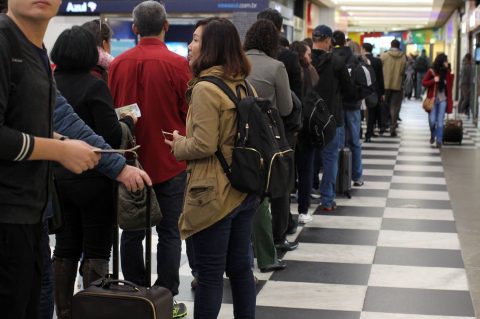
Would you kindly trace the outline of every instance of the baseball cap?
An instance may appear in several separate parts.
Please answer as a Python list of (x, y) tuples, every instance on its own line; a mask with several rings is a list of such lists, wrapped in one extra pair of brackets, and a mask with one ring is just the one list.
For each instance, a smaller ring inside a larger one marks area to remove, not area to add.
[(318, 25), (314, 30), (312, 36), (315, 37), (332, 37), (333, 33), (331, 28), (325, 25)]

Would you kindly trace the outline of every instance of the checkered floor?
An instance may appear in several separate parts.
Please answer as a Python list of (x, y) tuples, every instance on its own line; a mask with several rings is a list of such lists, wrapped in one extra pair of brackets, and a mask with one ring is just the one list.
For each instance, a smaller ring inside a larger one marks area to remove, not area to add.
[[(439, 150), (430, 147), (427, 118), (418, 102), (405, 102), (401, 116), (402, 120), (398, 138), (384, 137), (375, 138), (373, 143), (363, 144), (363, 158), (365, 183), (363, 187), (354, 189), (352, 199), (337, 198), (338, 210), (328, 213), (311, 208), (314, 220), (289, 239), (301, 242), (298, 249), (285, 255), (287, 269), (270, 274), (255, 273), (260, 280), (257, 297), (257, 318), (293, 319), (297, 318), (354, 319), (464, 319), (475, 317), (465, 271)], [(188, 264), (182, 267), (182, 288), (178, 299), (192, 305), (193, 295), (189, 287), (190, 281)], [(480, 133), (466, 122), (464, 142), (461, 147), (473, 147), (480, 144)], [(219, 318), (233, 318), (228, 281), (225, 281), (224, 303)], [(292, 212), (297, 213), (296, 204), (292, 204)]]
[[(337, 198), (338, 210), (327, 213), (311, 208), (314, 220), (288, 239), (300, 241), (299, 249), (284, 255), (287, 265), (285, 270), (273, 273), (264, 274), (255, 269), (255, 275), (260, 279), (257, 289), (257, 318), (268, 319), (297, 319), (471, 319), (475, 318), (453, 214), (450, 203), (439, 150), (430, 147), (427, 118), (418, 102), (403, 102), (399, 137), (392, 138), (388, 136), (375, 138), (373, 143), (363, 144), (364, 187), (353, 189), (352, 199)], [(189, 308), (188, 318), (193, 318), (193, 306), (194, 294), (190, 287), (191, 278), (186, 256), (182, 254), (181, 287), (177, 300), (186, 303)], [(462, 147), (480, 147), (480, 136), (478, 130), (467, 124), (465, 128), (466, 135)], [(224, 300), (219, 318), (233, 318), (229, 283), (225, 280)], [(296, 204), (292, 204), (292, 212), (297, 213)]]

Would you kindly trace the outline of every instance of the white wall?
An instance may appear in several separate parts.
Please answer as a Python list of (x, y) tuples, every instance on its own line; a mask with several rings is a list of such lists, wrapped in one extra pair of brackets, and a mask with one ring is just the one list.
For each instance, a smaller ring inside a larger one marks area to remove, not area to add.
[(100, 17), (90, 16), (55, 16), (50, 22), (44, 39), (44, 43), (49, 53), (52, 48), (57, 38), (64, 29), (70, 28), (75, 25), (80, 25), (86, 22), (94, 19), (98, 19)]

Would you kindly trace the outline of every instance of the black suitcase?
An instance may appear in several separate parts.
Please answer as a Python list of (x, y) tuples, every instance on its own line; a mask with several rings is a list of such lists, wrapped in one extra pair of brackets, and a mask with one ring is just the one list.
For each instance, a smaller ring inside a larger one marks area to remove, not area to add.
[(463, 135), (463, 121), (460, 119), (448, 119), (448, 117), (445, 121), (443, 133), (443, 143), (453, 143), (460, 144), (462, 143)]
[(336, 193), (347, 196), (350, 200), (351, 196), (352, 180), (352, 155), (351, 150), (345, 147), (339, 153), (338, 165), (338, 169), (336, 183)]
[(146, 239), (146, 251), (145, 255), (146, 275), (146, 287), (142, 287), (128, 281), (118, 280), (118, 245), (118, 225), (115, 224), (113, 244), (113, 275), (93, 282), (91, 286), (82, 291), (78, 292), (73, 298), (72, 303), (72, 319), (128, 319), (134, 318), (151, 319), (168, 319), (172, 318), (173, 298), (171, 293), (168, 289), (156, 286), (151, 287), (151, 245), (150, 198), (152, 191), (150, 187), (147, 198)]

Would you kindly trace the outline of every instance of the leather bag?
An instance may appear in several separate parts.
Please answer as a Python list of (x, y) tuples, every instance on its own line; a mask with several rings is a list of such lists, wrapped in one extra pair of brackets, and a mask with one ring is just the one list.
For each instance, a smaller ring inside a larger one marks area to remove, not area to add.
[[(124, 230), (138, 230), (145, 229), (145, 224), (147, 209), (147, 200), (150, 201), (151, 216), (150, 220), (151, 220), (150, 226), (155, 226), (159, 224), (162, 218), (162, 214), (156, 197), (151, 187), (146, 185), (143, 190), (132, 192), (128, 191), (123, 184), (119, 184), (118, 188), (117, 205), (117, 218), (119, 227)], [(135, 140), (127, 126), (123, 123), (121, 123), (122, 129), (122, 141), (120, 147), (124, 149), (130, 148), (135, 146)], [(126, 154), (127, 158), (127, 163), (138, 168), (142, 169), (142, 168), (138, 160), (138, 156), (136, 152), (130, 152)]]
[[(433, 97), (429, 98), (428, 95), (428, 93), (426, 94), (422, 104), (422, 106), (425, 111), (425, 112), (430, 113), (433, 108), (435, 102), (436, 88), (436, 82), (434, 85), (434, 90)], [(430, 70), (431, 71), (435, 77), (433, 70)]]

